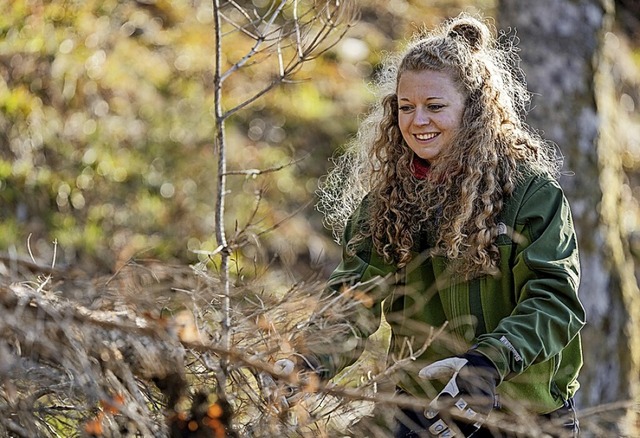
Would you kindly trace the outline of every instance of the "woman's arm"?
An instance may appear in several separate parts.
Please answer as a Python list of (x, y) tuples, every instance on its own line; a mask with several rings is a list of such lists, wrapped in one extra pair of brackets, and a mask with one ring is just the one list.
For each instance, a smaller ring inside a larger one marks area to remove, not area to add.
[(512, 269), (516, 306), (511, 314), (501, 320), (494, 331), (479, 336), (476, 350), (491, 359), (504, 379), (521, 373), (532, 364), (544, 361), (560, 353), (574, 338), (585, 324), (585, 311), (577, 296), (580, 276), (577, 242), (569, 205), (559, 185), (554, 181), (550, 181), (534, 187), (530, 195), (526, 195), (515, 222), (523, 226)]

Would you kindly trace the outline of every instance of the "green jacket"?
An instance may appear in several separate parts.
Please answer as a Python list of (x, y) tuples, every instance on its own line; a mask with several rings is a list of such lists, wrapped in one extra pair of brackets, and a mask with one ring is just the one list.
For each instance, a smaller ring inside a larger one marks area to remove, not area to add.
[[(413, 395), (430, 398), (438, 391), (417, 377), (418, 369), (435, 360), (462, 353), (472, 348), (489, 358), (496, 367), (502, 379), (497, 389), (502, 405), (507, 409), (515, 403), (537, 413), (544, 414), (561, 407), (564, 401), (573, 396), (579, 386), (577, 377), (582, 364), (582, 353), (579, 332), (585, 323), (585, 313), (577, 295), (580, 275), (577, 245), (570, 209), (562, 190), (555, 180), (534, 176), (524, 179), (505, 203), (499, 222), (500, 276), (484, 276), (466, 282), (449, 269), (446, 258), (428, 256), (426, 251), (433, 243), (433, 237), (426, 232), (416, 238), (414, 260), (402, 271), (386, 263), (373, 249), (370, 239), (359, 244), (354, 255), (343, 252), (343, 260), (329, 280), (336, 290), (343, 284), (355, 285), (377, 301), (392, 296), (390, 309), (385, 309), (394, 331), (394, 350), (397, 356), (408, 344), (406, 338), (417, 348), (428, 339), (432, 329), (447, 323), (445, 330), (428, 348), (425, 353), (398, 377), (398, 384)], [(367, 218), (367, 197), (348, 222), (344, 233), (343, 248)], [(376, 306), (371, 306), (366, 318), (360, 311), (356, 324), (365, 336), (372, 330)]]

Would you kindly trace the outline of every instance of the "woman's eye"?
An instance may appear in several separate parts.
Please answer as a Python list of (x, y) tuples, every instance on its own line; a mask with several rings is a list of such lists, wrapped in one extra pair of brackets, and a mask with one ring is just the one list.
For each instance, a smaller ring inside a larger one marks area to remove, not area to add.
[(404, 112), (408, 112), (412, 110), (412, 107), (408, 106), (401, 106), (400, 108), (399, 106), (399, 111)]
[(445, 107), (441, 104), (432, 104), (431, 106), (430, 104), (428, 108), (433, 111), (438, 111)]

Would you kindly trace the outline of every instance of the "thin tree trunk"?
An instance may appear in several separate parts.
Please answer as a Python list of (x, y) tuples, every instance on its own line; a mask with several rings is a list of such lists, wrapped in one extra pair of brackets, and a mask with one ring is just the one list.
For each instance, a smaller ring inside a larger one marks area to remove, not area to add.
[(522, 63), (530, 90), (534, 93), (533, 106), (527, 122), (534, 128), (541, 130), (545, 138), (557, 143), (565, 158), (564, 171), (571, 174), (561, 177), (561, 183), (571, 203), (580, 243), (582, 271), (580, 294), (587, 311), (587, 325), (583, 331), (585, 365), (581, 373), (581, 389), (578, 394), (579, 406), (588, 407), (638, 398), (639, 347), (638, 290), (626, 237), (621, 230), (620, 199), (624, 176), (621, 162), (620, 143), (616, 141), (614, 131), (615, 109), (611, 104), (614, 92), (610, 73), (611, 59), (605, 48), (605, 41), (613, 20), (613, 2), (607, 0), (503, 0), (499, 4), (499, 28), (514, 27), (520, 40)]
[[(222, 44), (220, 6), (219, 0), (213, 0), (213, 12), (215, 23), (214, 27), (215, 35), (215, 49), (214, 84), (215, 93), (214, 98), (215, 126), (215, 144), (218, 159), (215, 216), (215, 234), (221, 257), (220, 274), (223, 290), (223, 297), (222, 344), (226, 349), (230, 349), (231, 345), (230, 329), (231, 323), (229, 265), (229, 254), (224, 221), (225, 205), (227, 161), (225, 134), (225, 120), (222, 103)], [(220, 382), (223, 387), (224, 382)]]

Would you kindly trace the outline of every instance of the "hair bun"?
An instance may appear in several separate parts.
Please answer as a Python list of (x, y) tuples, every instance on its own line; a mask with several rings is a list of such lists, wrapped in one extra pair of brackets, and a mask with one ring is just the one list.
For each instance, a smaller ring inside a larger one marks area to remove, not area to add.
[(448, 37), (460, 39), (467, 45), (468, 45), (472, 52), (476, 52), (482, 49), (486, 45), (489, 38), (489, 32), (487, 27), (481, 22), (475, 19), (468, 17), (455, 19), (450, 23)]

